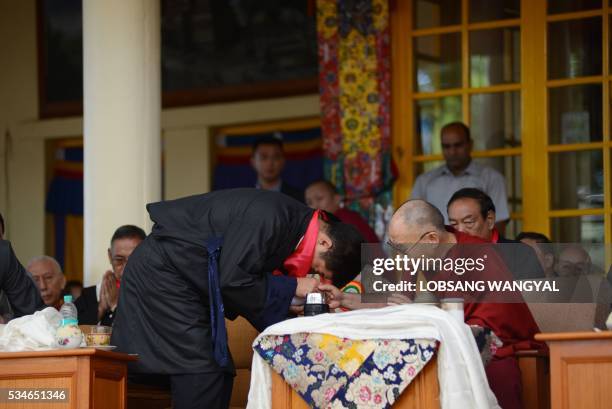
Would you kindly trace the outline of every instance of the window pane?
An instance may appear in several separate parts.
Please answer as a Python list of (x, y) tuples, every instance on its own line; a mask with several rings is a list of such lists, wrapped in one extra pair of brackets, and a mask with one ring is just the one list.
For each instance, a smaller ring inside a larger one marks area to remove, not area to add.
[(520, 82), (520, 31), (518, 27), (510, 27), (500, 29), (470, 31), (470, 82), (472, 87), (480, 87), (503, 83), (516, 83)]
[(553, 242), (568, 243), (603, 243), (604, 239), (604, 215), (590, 215), (586, 216), (559, 218), (555, 218), (551, 219), (551, 238)]
[(594, 75), (600, 75), (602, 71), (602, 19), (598, 17), (557, 22), (550, 23), (548, 27), (548, 79), (571, 78)]
[(513, 92), (498, 93), (476, 94), (472, 95), (470, 99), (471, 133), (474, 143), (474, 150), (482, 150), (520, 146), (521, 142), (520, 131), (520, 94), (518, 90)]
[(602, 87), (599, 83), (565, 87), (549, 89), (549, 143), (553, 144), (582, 143), (602, 140)]
[(416, 64), (416, 76), (415, 81), (418, 92), (429, 92), (442, 89), (457, 88), (461, 87), (461, 33), (451, 33), (447, 34), (419, 37), (415, 38), (414, 57)]
[(504, 176), (506, 184), (506, 189), (508, 200), (508, 208), (510, 212), (522, 212), (522, 187), (521, 156), (505, 156), (503, 157), (481, 158), (473, 159), (479, 164), (490, 167), (498, 171)]
[(495, 20), (518, 18), (520, 17), (520, 0), (497, 0), (493, 1), (489, 0), (470, 0), (469, 7), (469, 20), (471, 23)]
[(566, 209), (599, 208), (603, 207), (603, 186), (604, 182), (603, 171), (603, 156), (601, 150), (550, 153), (550, 179), (551, 209)]
[(507, 223), (504, 236), (508, 238), (514, 238), (520, 233), (523, 231), (523, 220), (521, 219), (512, 219)]
[(461, 20), (461, 1), (453, 0), (416, 0), (414, 3), (414, 27), (418, 29), (427, 28), (460, 24)]
[(440, 137), (440, 131), (443, 126), (448, 123), (461, 120), (462, 116), (461, 96), (452, 96), (436, 99), (418, 100), (415, 107), (416, 123), (418, 138), (415, 138), (417, 144), (415, 151), (417, 155), (422, 154), (437, 154), (441, 153)]
[(551, 14), (579, 11), (601, 8), (602, 4), (602, 0), (548, 0), (548, 13)]
[(260, 85), (264, 87), (272, 82), (289, 81), (316, 77), (318, 72), (316, 13), (309, 12), (309, 2), (299, 2), (271, 0), (259, 0), (248, 5), (244, 2), (201, 0), (182, 1), (166, 0), (156, 0), (161, 6), (161, 39), (161, 71), (163, 91), (172, 92), (221, 87)]

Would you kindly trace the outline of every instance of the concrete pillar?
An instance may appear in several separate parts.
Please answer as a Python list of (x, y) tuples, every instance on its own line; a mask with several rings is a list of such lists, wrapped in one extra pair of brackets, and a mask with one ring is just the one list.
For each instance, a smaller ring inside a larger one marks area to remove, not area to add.
[(150, 231), (150, 222), (145, 207), (147, 203), (161, 199), (161, 179), (160, 92), (161, 87), (160, 66), (160, 2), (153, 0), (84, 0), (83, 6), (84, 90), (84, 285), (96, 284), (110, 265), (106, 253), (113, 231), (122, 224), (134, 224)]

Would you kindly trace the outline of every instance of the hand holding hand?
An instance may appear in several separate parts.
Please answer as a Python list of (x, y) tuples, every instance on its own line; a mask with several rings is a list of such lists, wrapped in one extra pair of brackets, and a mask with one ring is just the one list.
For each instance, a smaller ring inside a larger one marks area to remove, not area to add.
[(329, 306), (330, 310), (333, 310), (340, 307), (344, 298), (344, 294), (336, 287), (331, 284), (319, 284), (318, 290), (324, 292), (327, 302)]
[(296, 290), (295, 295), (302, 298), (306, 298), (308, 294), (312, 292), (316, 289), (319, 282), (317, 279), (310, 277), (304, 277), (302, 278), (297, 278), (297, 286)]

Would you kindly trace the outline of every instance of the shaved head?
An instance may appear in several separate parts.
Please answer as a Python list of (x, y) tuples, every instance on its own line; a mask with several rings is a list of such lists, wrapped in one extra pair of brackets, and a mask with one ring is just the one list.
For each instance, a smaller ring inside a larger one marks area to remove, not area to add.
[[(416, 199), (405, 202), (394, 214), (389, 225), (388, 232), (389, 244), (396, 249), (405, 247), (404, 254), (411, 253), (412, 257), (423, 255), (432, 256), (440, 249), (440, 244), (448, 243), (454, 239), (454, 235), (448, 233), (445, 228), (443, 216), (439, 210), (429, 203), (425, 201)], [(417, 248), (413, 247), (417, 243), (425, 244)]]
[(413, 229), (419, 231), (435, 230), (441, 232), (445, 230), (443, 215), (441, 213), (436, 207), (423, 200), (416, 199), (414, 200), (409, 200), (402, 204), (393, 217), (392, 221), (397, 218), (403, 224), (406, 229)]

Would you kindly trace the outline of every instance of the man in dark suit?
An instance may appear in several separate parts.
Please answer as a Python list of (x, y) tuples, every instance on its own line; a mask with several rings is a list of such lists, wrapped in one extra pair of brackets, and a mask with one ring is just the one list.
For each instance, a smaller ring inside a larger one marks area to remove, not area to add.
[(454, 193), (448, 203), (447, 209), (450, 225), (459, 231), (485, 240), (492, 243), (503, 244), (495, 247), (501, 255), (515, 279), (544, 278), (544, 273), (537, 257), (533, 249), (520, 241), (504, 238), (497, 230), (495, 226), (495, 206), (491, 198), (481, 190), (474, 188), (463, 188)]
[(342, 223), (329, 214), (311, 209), (285, 195), (258, 189), (230, 189), (170, 201), (148, 204), (147, 209), (154, 223), (152, 232), (132, 254), (124, 272), (112, 337), (112, 342), (120, 351), (139, 354), (139, 360), (130, 365), (131, 374), (148, 374), (158, 382), (161, 374), (170, 380), (174, 409), (197, 408), (228, 408), (233, 383), (234, 367), (228, 350), (224, 316), (233, 320), (239, 315), (245, 317), (258, 331), (287, 318), (293, 296), (304, 297), (318, 287), (318, 280), (304, 275), (310, 270), (321, 274), (340, 286), (349, 282), (360, 270), (360, 249), (363, 239), (354, 227)]
[(285, 163), (283, 144), (281, 140), (273, 137), (260, 138), (254, 142), (252, 152), (251, 163), (257, 174), (256, 188), (281, 192), (301, 202), (304, 202), (304, 192), (301, 190), (292, 186), (281, 179), (281, 174), (283, 170)]
[(24, 268), (17, 259), (9, 242), (0, 239), (0, 290), (4, 292), (12, 309), (15, 318), (33, 313), (37, 310), (43, 308), (44, 304), (40, 296), (38, 289)]
[[(12, 310), (8, 301), (6, 294), (0, 288), (0, 324), (6, 323), (11, 319), (13, 315)], [(4, 237), (5, 226), (3, 217), (0, 212), (0, 239), (1, 241)]]
[(78, 319), (80, 324), (94, 325), (98, 323), (103, 325), (112, 326), (118, 299), (118, 295), (122, 276), (124, 268), (131, 254), (138, 245), (145, 239), (146, 235), (142, 229), (133, 225), (125, 225), (118, 228), (113, 234), (108, 251), (108, 256), (112, 269), (107, 271), (104, 275), (100, 284), (88, 287), (84, 289), (81, 295), (75, 302), (78, 313)]

